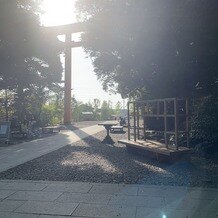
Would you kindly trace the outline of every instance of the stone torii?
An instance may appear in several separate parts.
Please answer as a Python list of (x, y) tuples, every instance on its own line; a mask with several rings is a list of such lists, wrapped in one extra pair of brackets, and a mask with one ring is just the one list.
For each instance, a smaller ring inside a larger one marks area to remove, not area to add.
[(70, 124), (72, 120), (71, 97), (71, 91), (72, 87), (71, 80), (72, 75), (71, 70), (72, 72), (71, 65), (71, 56), (72, 58), (71, 52), (71, 48), (80, 47), (82, 46), (82, 42), (76, 42), (71, 40), (71, 37), (73, 33), (85, 32), (85, 27), (84, 23), (73, 23), (75, 24), (70, 24), (58, 26), (46, 27), (42, 27), (44, 28), (50, 33), (57, 36), (60, 35), (65, 35), (65, 40), (64, 44), (65, 52), (65, 70), (64, 75), (65, 73), (64, 90), (64, 124)]

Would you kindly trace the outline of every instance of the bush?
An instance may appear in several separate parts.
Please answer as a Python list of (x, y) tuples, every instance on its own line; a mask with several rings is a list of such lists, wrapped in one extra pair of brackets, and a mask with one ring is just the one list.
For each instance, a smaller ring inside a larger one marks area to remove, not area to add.
[(192, 141), (195, 145), (200, 143), (202, 148), (204, 149), (209, 149), (212, 151), (218, 151), (218, 145), (217, 147), (218, 141), (218, 97), (214, 96), (208, 96), (195, 101), (194, 100), (193, 107), (193, 112), (191, 126), (192, 127), (191, 136)]
[(59, 113), (59, 111), (55, 104), (51, 104), (53, 103), (47, 105), (43, 105), (41, 114), (40, 115), (40, 122), (41, 126), (52, 125), (60, 124), (62, 121), (62, 117), (63, 117), (62, 113)]

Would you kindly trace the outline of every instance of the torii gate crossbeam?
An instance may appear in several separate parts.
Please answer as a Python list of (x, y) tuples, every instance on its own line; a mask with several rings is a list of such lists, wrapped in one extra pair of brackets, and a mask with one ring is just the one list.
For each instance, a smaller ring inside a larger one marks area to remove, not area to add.
[(65, 25), (59, 26), (47, 27), (45, 28), (51, 32), (51, 33), (57, 35), (55, 36), (61, 35), (65, 35), (65, 40), (64, 44), (65, 50), (65, 80), (64, 85), (65, 83), (64, 90), (64, 124), (70, 124), (72, 120), (72, 116), (71, 99), (72, 99), (71, 92), (72, 86), (71, 81), (72, 77), (71, 60), (72, 56), (71, 52), (71, 48), (76, 47), (80, 47), (82, 46), (82, 42), (77, 42), (71, 41), (71, 37), (73, 33), (76, 33), (85, 31), (85, 27), (84, 23), (76, 23), (72, 24)]

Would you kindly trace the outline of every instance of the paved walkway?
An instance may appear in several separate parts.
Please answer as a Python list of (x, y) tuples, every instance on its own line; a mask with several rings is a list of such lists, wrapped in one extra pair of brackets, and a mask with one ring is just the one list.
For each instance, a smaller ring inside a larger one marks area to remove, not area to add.
[[(91, 183), (68, 182), (9, 180), (0, 180), (0, 218), (61, 218), (72, 217), (83, 218), (103, 217), (144, 218), (146, 217), (155, 218), (212, 218), (218, 217), (218, 189), (194, 188), (162, 186), (134, 185)], [(0, 148), (0, 172), (60, 148), (68, 144), (73, 143), (89, 135), (92, 135), (104, 129), (96, 125), (72, 131), (64, 131), (57, 135), (8, 147)]]
[(86, 128), (79, 129), (72, 131), (62, 131), (58, 134), (53, 136), (48, 137), (39, 139), (32, 141), (19, 144), (6, 147), (0, 147), (0, 172), (4, 171), (16, 166), (24, 163), (38, 157), (58, 149), (67, 145), (78, 141), (90, 135), (96, 134), (97, 133), (103, 130), (104, 128), (97, 125), (93, 125), (95, 126), (84, 127)]
[(34, 218), (38, 217), (43, 218), (90, 217), (109, 217), (113, 218), (117, 217), (130, 218), (143, 218), (147, 217), (154, 218), (188, 218), (192, 217), (201, 218), (214, 218), (218, 216), (218, 192), (214, 189), (192, 188), (179, 187), (161, 186), (131, 185), (94, 183), (64, 182), (38, 181), (28, 181), (0, 180), (0, 217), (5, 218)]

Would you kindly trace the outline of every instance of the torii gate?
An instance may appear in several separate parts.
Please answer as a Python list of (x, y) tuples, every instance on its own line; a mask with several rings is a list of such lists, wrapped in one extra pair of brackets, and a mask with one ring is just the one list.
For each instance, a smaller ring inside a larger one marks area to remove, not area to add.
[(65, 80), (64, 85), (65, 83), (64, 90), (64, 124), (70, 124), (72, 120), (72, 116), (71, 115), (72, 111), (71, 106), (71, 87), (72, 89), (71, 80), (71, 48), (77, 47), (81, 47), (82, 46), (82, 42), (77, 42), (71, 41), (71, 37), (73, 33), (85, 32), (85, 27), (84, 23), (75, 23), (73, 24), (64, 25), (58, 26), (46, 27), (47, 30), (53, 34), (57, 35), (55, 36), (61, 35), (65, 35), (65, 40), (64, 44), (65, 50)]

